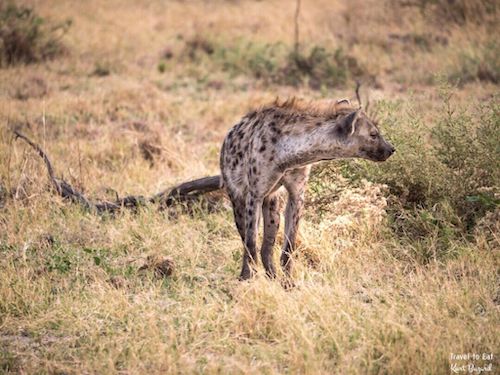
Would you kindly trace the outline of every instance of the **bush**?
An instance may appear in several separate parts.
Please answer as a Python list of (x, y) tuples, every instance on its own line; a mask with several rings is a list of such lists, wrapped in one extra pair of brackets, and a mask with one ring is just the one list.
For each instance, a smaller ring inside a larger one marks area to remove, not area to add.
[(500, 171), (497, 164), (500, 159), (500, 107), (497, 98), (493, 98), (488, 104), (484, 104), (470, 112), (463, 110), (455, 110), (451, 103), (451, 95), (445, 92), (443, 95), (445, 114), (438, 122), (432, 133), (437, 142), (435, 148), (437, 156), (446, 168), (447, 181), (453, 194), (451, 200), (460, 217), (464, 217), (469, 228), (487, 212), (495, 208), (500, 203), (498, 199), (498, 183), (500, 179)]
[(460, 110), (453, 107), (451, 92), (447, 89), (442, 92), (443, 103), (442, 114), (430, 125), (425, 124), (423, 118), (410, 109), (406, 114), (402, 109), (402, 103), (382, 102), (377, 106), (384, 132), (397, 149), (396, 154), (387, 162), (378, 164), (356, 160), (343, 162), (340, 167), (324, 164), (313, 176), (313, 180), (319, 176), (323, 184), (337, 186), (339, 172), (353, 184), (358, 184), (363, 178), (387, 185), (389, 189), (388, 209), (390, 216), (390, 225), (399, 238), (426, 251), (433, 249), (432, 254), (449, 254), (453, 241), (471, 237), (476, 223), (488, 213), (498, 209), (500, 193), (498, 183), (500, 176), (498, 165), (500, 158), (500, 108), (497, 98), (493, 98), (487, 103)]
[(364, 73), (356, 59), (345, 54), (341, 48), (336, 49), (333, 53), (322, 47), (318, 46), (314, 46), (308, 54), (297, 53), (293, 52), (288, 55), (285, 64), (280, 73), (274, 79), (279, 83), (285, 83), (295, 85), (302, 82), (307, 81), (310, 87), (318, 90), (321, 86), (332, 87), (345, 85), (348, 79), (353, 76), (359, 77)]
[(57, 24), (50, 24), (43, 18), (37, 15), (33, 8), (15, 5), (13, 2), (0, 5), (0, 66), (12, 65), (22, 63), (31, 63), (50, 59), (60, 54), (64, 51), (64, 47), (60, 41), (62, 37), (67, 31), (70, 26), (71, 22), (69, 21)]
[(345, 85), (351, 77), (358, 77), (364, 74), (364, 71), (355, 58), (344, 53), (341, 48), (331, 51), (321, 46), (312, 46), (306, 53), (293, 51), (282, 43), (265, 44), (241, 41), (229, 46), (198, 35), (187, 41), (180, 56), (192, 60), (199, 61), (207, 59), (222, 70), (235, 74), (245, 74), (270, 83), (297, 86), (306, 82), (312, 89), (318, 89), (322, 87), (336, 87)]

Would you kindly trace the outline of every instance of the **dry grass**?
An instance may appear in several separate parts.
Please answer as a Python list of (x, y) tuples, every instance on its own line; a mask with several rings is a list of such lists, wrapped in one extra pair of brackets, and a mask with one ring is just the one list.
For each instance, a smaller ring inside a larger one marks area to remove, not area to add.
[[(355, 187), (348, 182), (320, 218), (311, 208), (302, 229), (295, 270), (296, 288), (287, 290), (260, 274), (254, 281), (237, 282), (242, 247), (227, 207), (210, 213), (198, 208), (192, 215), (167, 216), (150, 207), (113, 218), (99, 218), (60, 200), (50, 191), (41, 161), (21, 142), (13, 142), (9, 126), (17, 126), (37, 140), (53, 157), (56, 170), (90, 196), (104, 196), (109, 186), (121, 194), (151, 194), (183, 180), (218, 173), (218, 150), (227, 129), (250, 107), (292, 95), (314, 98), (353, 96), (352, 86), (313, 90), (305, 83), (296, 87), (274, 85), (223, 69), (207, 55), (194, 62), (181, 55), (188, 41), (199, 35), (228, 47), (247, 42), (293, 44), (293, 7), (284, 7), (282, 2), (220, 1), (207, 2), (109, 1), (31, 2), (42, 15), (55, 20), (73, 19), (73, 24), (64, 40), (69, 54), (41, 64), (0, 69), (0, 241), (0, 372), (10, 373), (329, 373), (450, 373), (450, 365), (467, 363), (450, 360), (450, 353), (495, 353), (493, 361), (475, 361), (476, 365), (492, 363), (498, 372), (500, 285), (498, 275), (498, 215), (489, 213), (470, 240), (452, 240), (453, 256), (421, 262), (412, 245), (394, 234), (387, 211), (387, 188), (367, 182)], [(396, 112), (411, 127), (413, 110), (431, 126), (441, 114), (434, 73), (455, 78), (464, 55), (481, 56), (492, 37), (477, 24), (451, 25), (446, 31), (427, 24), (415, 9), (392, 7), (394, 2), (303, 0), (301, 39), (307, 44), (345, 49), (373, 76), (371, 98), (407, 104)], [(457, 106), (475, 106), (499, 92), (496, 83), (471, 74), (452, 99)], [(175, 263), (173, 275), (165, 277), (144, 263), (167, 256)], [(145, 144), (157, 150), (145, 157)]]

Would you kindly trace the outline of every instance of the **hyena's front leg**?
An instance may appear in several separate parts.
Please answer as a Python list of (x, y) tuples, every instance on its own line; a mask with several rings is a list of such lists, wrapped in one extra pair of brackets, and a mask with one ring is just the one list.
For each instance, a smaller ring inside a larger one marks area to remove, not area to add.
[(292, 262), (291, 256), (295, 249), (296, 235), (297, 237), (299, 223), (303, 205), (303, 194), (299, 196), (290, 196), (287, 205), (285, 213), (285, 235), (281, 258), (281, 265), (285, 273), (289, 276), (291, 272)]
[(262, 211), (263, 211), (264, 236), (261, 251), (261, 257), (266, 273), (269, 277), (274, 278), (276, 273), (272, 258), (274, 245), (279, 226), (280, 215), (279, 210), (279, 200), (277, 194), (272, 194), (264, 199)]
[(244, 280), (249, 279), (253, 274), (255, 270), (257, 259), (256, 243), (258, 226), (260, 212), (262, 205), (262, 199), (250, 193), (248, 193), (245, 210), (245, 239), (244, 241), (245, 249), (241, 274), (239, 279)]
[(306, 185), (309, 173), (309, 168), (304, 168), (295, 170), (285, 177), (284, 185), (288, 191), (289, 195), (288, 201), (285, 213), (285, 235), (281, 258), (281, 264), (286, 275), (290, 276), (292, 264), (291, 256), (295, 248), (295, 244), (304, 203), (304, 198)]

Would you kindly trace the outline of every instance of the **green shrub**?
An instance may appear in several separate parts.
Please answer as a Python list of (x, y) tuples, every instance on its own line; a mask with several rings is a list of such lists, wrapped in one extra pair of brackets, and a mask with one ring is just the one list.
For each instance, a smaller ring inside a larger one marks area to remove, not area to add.
[(57, 24), (49, 24), (45, 18), (39, 16), (32, 8), (21, 6), (9, 2), (4, 4), (0, 5), (0, 66), (14, 65), (20, 63), (32, 63), (52, 58), (60, 54), (65, 50), (60, 40), (67, 31), (71, 23), (70, 21)]
[(499, 205), (498, 195), (499, 191), (500, 171), (497, 164), (500, 159), (500, 107), (497, 98), (493, 98), (489, 103), (480, 105), (471, 111), (454, 109), (451, 103), (451, 95), (444, 93), (443, 97), (445, 110), (445, 114), (438, 122), (432, 133), (436, 143), (436, 155), (446, 168), (447, 181), (453, 194), (451, 200), (460, 216), (466, 219), (467, 227), (472, 227), (479, 218)]
[[(476, 223), (489, 212), (496, 210), (500, 202), (499, 193), (500, 170), (497, 165), (500, 158), (500, 108), (497, 97), (484, 104), (473, 104), (468, 108), (458, 110), (452, 106), (452, 96), (449, 90), (444, 90), (442, 96), (443, 103), (442, 114), (429, 124), (424, 122), (423, 116), (411, 109), (404, 111), (401, 103), (381, 102), (377, 107), (384, 134), (395, 145), (397, 152), (388, 162), (380, 163), (355, 160), (343, 162), (340, 167), (325, 163), (313, 176), (313, 184), (318, 175), (322, 180), (323, 185), (337, 186), (339, 172), (354, 185), (363, 178), (388, 185), (389, 190), (388, 209), (391, 227), (401, 240), (407, 241), (409, 246), (421, 249), (432, 249), (433, 257), (451, 253), (453, 241), (460, 241), (471, 236)], [(427, 255), (420, 253), (422, 259), (428, 259)], [(312, 188), (313, 202), (316, 191)]]
[(276, 77), (277, 82), (295, 85), (306, 80), (312, 89), (318, 89), (322, 86), (329, 87), (341, 86), (345, 85), (348, 79), (354, 76), (358, 77), (363, 75), (363, 71), (355, 58), (345, 54), (341, 48), (339, 48), (332, 52), (320, 46), (313, 46), (308, 54), (297, 53), (293, 52), (287, 56), (284, 67), (281, 70), (281, 74)]
[(308, 185), (308, 193), (306, 196), (307, 202), (305, 206), (311, 208), (305, 212), (308, 220), (317, 222), (321, 222), (325, 214), (330, 210), (332, 202), (338, 199), (342, 191), (350, 186), (353, 182), (343, 176), (346, 172), (345, 170), (346, 163), (339, 162), (337, 163), (330, 163), (316, 166), (312, 169)]
[(230, 46), (198, 35), (185, 42), (184, 50), (180, 54), (181, 58), (186, 58), (200, 62), (204, 60), (215, 65), (219, 69), (235, 74), (243, 74), (263, 80), (268, 83), (297, 86), (306, 83), (313, 89), (318, 89), (322, 87), (338, 87), (346, 84), (351, 77), (358, 77), (364, 74), (364, 71), (355, 58), (344, 53), (341, 48), (331, 51), (321, 46), (313, 46), (305, 52), (295, 52), (282, 43), (256, 43), (240, 40)]

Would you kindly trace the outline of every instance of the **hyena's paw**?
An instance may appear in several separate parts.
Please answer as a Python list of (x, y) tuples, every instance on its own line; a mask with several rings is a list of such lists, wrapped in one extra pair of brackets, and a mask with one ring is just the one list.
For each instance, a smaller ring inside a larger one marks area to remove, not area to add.
[(238, 279), (238, 280), (243, 281), (251, 279), (254, 275), (255, 273), (254, 269), (253, 271), (250, 267), (243, 267), (243, 268)]

